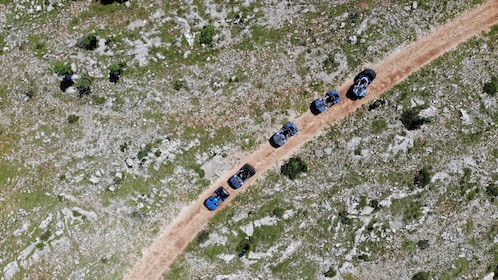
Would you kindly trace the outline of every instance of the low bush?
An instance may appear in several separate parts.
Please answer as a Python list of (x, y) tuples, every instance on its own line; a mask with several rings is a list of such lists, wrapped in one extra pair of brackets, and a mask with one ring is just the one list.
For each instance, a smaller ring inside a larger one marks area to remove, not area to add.
[(426, 185), (430, 183), (431, 177), (431, 175), (427, 167), (424, 167), (418, 171), (414, 178), (414, 186), (421, 188), (425, 187)]
[(83, 95), (88, 95), (91, 93), (91, 89), (90, 88), (92, 84), (93, 80), (94, 79), (87, 74), (82, 74), (80, 78), (75, 82), (74, 87), (76, 87), (78, 90), (80, 99)]
[(77, 116), (72, 114), (70, 115), (69, 115), (67, 119), (69, 124), (77, 122), (79, 120), (79, 116)]
[(403, 124), (408, 130), (412, 130), (419, 129), (422, 125), (426, 123), (430, 123), (431, 120), (428, 118), (419, 116), (420, 108), (411, 108), (404, 111), (400, 119)]
[(215, 32), (214, 26), (210, 25), (207, 25), (202, 28), (200, 36), (200, 42), (201, 44), (211, 46), (213, 41), (214, 32)]
[(74, 74), (71, 68), (71, 65), (64, 62), (58, 62), (53, 65), (53, 71), (60, 76), (65, 76)]
[(412, 278), (412, 280), (430, 280), (430, 274), (428, 272), (423, 271), (416, 273)]
[(495, 95), (498, 90), (498, 77), (494, 76), (495, 77), (492, 77), (490, 82), (484, 84), (483, 89), (484, 92), (490, 95)]
[(328, 272), (327, 270), (324, 274), (325, 277), (330, 278), (335, 277), (337, 273), (336, 273), (335, 269), (331, 266), (330, 268), (329, 266)]
[(114, 63), (109, 66), (109, 81), (115, 83), (117, 83), (120, 77), (123, 72), (123, 70), (126, 65), (125, 63), (121, 62), (119, 63)]
[(283, 165), (282, 164), (281, 170), (281, 174), (285, 176), (286, 176), (292, 180), (296, 179), (301, 173), (306, 172), (307, 172), (308, 168), (306, 162), (299, 157), (297, 156), (289, 159), (289, 161)]
[(98, 46), (98, 41), (96, 35), (92, 34), (88, 34), (86, 35), (78, 41), (77, 46), (80, 48), (88, 50), (93, 50), (97, 48)]

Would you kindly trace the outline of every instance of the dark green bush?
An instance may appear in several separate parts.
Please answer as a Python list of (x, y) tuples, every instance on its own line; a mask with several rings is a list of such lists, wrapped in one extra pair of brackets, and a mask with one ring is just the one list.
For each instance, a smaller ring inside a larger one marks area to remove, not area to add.
[(376, 199), (372, 200), (369, 202), (369, 206), (375, 209), (378, 209), (379, 208), (379, 204), (378, 200), (374, 200)]
[(137, 154), (137, 158), (140, 160), (144, 159), (147, 155), (151, 152), (152, 148), (151, 144), (146, 144), (144, 148), (140, 150)]
[(199, 244), (203, 243), (209, 239), (209, 232), (205, 230), (202, 230), (197, 236), (197, 241)]
[(306, 172), (307, 172), (308, 168), (306, 163), (299, 157), (291, 157), (288, 162), (281, 166), (281, 174), (285, 176), (286, 176), (292, 180), (296, 179), (301, 173)]
[(173, 88), (177, 91), (181, 90), (182, 88), (186, 88), (186, 82), (184, 80), (180, 79), (177, 79), (173, 81)]
[(125, 63), (121, 62), (119, 63), (114, 63), (109, 66), (109, 81), (116, 83), (119, 80), (120, 76), (123, 72), (123, 70), (126, 65)]
[(494, 76), (495, 77), (492, 77), (490, 82), (484, 84), (483, 89), (484, 92), (490, 95), (495, 95), (498, 90), (498, 77)]
[(423, 272), (419, 272), (415, 274), (412, 278), (412, 280), (430, 280), (430, 274), (427, 272), (421, 271)]
[(422, 125), (426, 123), (430, 123), (431, 119), (419, 116), (420, 108), (411, 108), (404, 111), (400, 119), (404, 126), (409, 130), (414, 130), (420, 128), (421, 126)]
[(487, 188), (486, 186), (486, 191), (488, 194), (489, 195), (493, 197), (498, 197), (498, 186), (492, 183), (490, 184), (488, 184)]
[(273, 211), (273, 213), (276, 217), (281, 218), (282, 218), (285, 212), (285, 209), (278, 207), (276, 207)]
[(71, 65), (64, 62), (58, 62), (53, 65), (53, 71), (56, 73), (60, 76), (72, 75), (73, 73), (72, 68), (71, 70)]
[(73, 123), (78, 121), (79, 120), (79, 116), (74, 115), (70, 114), (72, 115), (69, 115), (67, 119), (68, 121), (68, 123)]
[(344, 210), (338, 213), (340, 220), (341, 223), (347, 225), (351, 225), (353, 221), (349, 216), (348, 212)]
[(417, 245), (420, 250), (424, 250), (430, 247), (430, 245), (428, 240), (419, 240), (417, 243)]
[(74, 87), (76, 87), (78, 90), (80, 99), (83, 95), (88, 95), (91, 93), (91, 89), (90, 88), (92, 84), (93, 78), (89, 76), (89, 75), (85, 73), (86, 74), (82, 74), (80, 78), (75, 82)]
[(329, 267), (328, 271), (324, 273), (324, 276), (328, 278), (330, 278), (335, 277), (337, 273), (336, 273), (335, 269), (331, 266), (332, 267)]
[(96, 35), (92, 34), (88, 34), (86, 35), (78, 41), (77, 46), (80, 48), (88, 50), (93, 50), (97, 48), (98, 46), (98, 41)]
[(212, 44), (214, 33), (214, 26), (210, 25), (207, 25), (206, 27), (205, 25), (201, 31), (200, 38), (200, 43), (206, 45), (211, 46)]
[(426, 185), (430, 183), (431, 177), (431, 175), (427, 167), (424, 167), (418, 171), (414, 178), (414, 186), (421, 188), (425, 187)]

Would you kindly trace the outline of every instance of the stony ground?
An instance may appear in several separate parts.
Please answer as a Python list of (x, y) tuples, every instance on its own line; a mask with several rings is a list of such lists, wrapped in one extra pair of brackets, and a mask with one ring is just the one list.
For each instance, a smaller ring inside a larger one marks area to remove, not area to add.
[[(310, 101), (403, 44), (413, 40), (480, 1), (399, 1), (395, 3), (382, 1), (203, 2), (168, 1), (112, 3), (108, 5), (87, 1), (0, 1), (0, 77), (0, 151), (1, 215), (0, 266), (4, 279), (32, 279), (55, 278), (84, 279), (119, 278), (138, 260), (140, 253), (172, 219), (210, 184), (271, 135), (282, 123), (306, 111)], [(315, 279), (332, 267), (342, 279), (362, 279), (375, 274), (380, 279), (406, 279), (418, 271), (430, 271), (439, 279), (481, 279), (496, 267), (496, 204), (485, 191), (488, 184), (496, 181), (496, 99), (482, 93), (482, 86), (496, 70), (496, 34), (483, 35), (427, 67), (388, 94), (389, 105), (371, 113), (364, 109), (334, 128), (326, 136), (311, 143), (298, 153), (311, 165), (307, 176), (291, 182), (274, 170), (223, 213), (208, 227), (209, 238), (193, 245), (167, 278), (232, 278)], [(77, 76), (86, 73), (93, 77), (92, 94), (79, 99), (74, 87), (62, 92), (52, 66), (58, 62), (68, 62)], [(424, 104), (432, 122), (415, 131), (406, 131), (398, 119), (404, 108)], [(237, 257), (237, 243), (258, 229), (262, 241), (246, 259)], [(415, 172), (427, 165), (434, 177), (424, 190), (411, 187)], [(118, 84), (108, 82), (108, 65), (123, 61), (127, 65)], [(75, 46), (86, 34), (97, 34), (99, 48), (88, 52)], [(199, 44), (202, 27), (213, 24), (215, 32), (212, 47)], [(366, 205), (375, 198), (383, 206), (375, 212)], [(286, 211), (282, 216), (271, 215), (276, 207)], [(68, 115), (80, 116), (77, 122), (68, 123)], [(427, 240), (429, 248), (420, 249), (419, 240)], [(351, 220), (340, 218), (339, 211), (346, 211)]]

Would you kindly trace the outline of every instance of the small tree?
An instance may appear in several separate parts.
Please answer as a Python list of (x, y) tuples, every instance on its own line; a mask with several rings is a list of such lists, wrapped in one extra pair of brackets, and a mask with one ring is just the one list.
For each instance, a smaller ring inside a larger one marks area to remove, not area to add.
[(53, 71), (60, 76), (65, 76), (74, 74), (71, 68), (71, 65), (64, 62), (58, 62), (53, 65)]
[(330, 266), (327, 272), (324, 273), (324, 276), (327, 278), (331, 278), (336, 276), (336, 272), (334, 268), (331, 266)]
[(201, 31), (200, 38), (200, 43), (206, 45), (211, 46), (212, 44), (214, 33), (214, 26), (210, 25), (205, 25)]
[(90, 88), (92, 84), (93, 78), (89, 76), (89, 75), (85, 73), (86, 74), (82, 74), (80, 78), (78, 79), (74, 85), (78, 90), (80, 99), (83, 95), (88, 95), (91, 93), (91, 89)]
[(79, 120), (79, 116), (71, 114), (72, 115), (69, 115), (67, 119), (69, 124), (77, 122)]
[(98, 41), (96, 35), (92, 34), (88, 34), (86, 35), (78, 41), (77, 46), (80, 48), (88, 50), (93, 50), (97, 48), (98, 46)]
[(296, 179), (301, 173), (306, 172), (307, 172), (308, 168), (305, 162), (299, 157), (291, 157), (288, 162), (281, 166), (281, 173), (285, 176), (286, 176), (292, 180)]
[(431, 120), (428, 118), (419, 116), (420, 108), (410, 108), (412, 109), (405, 110), (402, 114), (401, 119), (400, 119), (404, 126), (409, 130), (414, 130), (420, 128), (422, 124), (429, 123)]
[(487, 194), (493, 197), (494, 199), (494, 197), (498, 197), (498, 186), (492, 183), (490, 183), (486, 188), (486, 190)]
[(424, 167), (418, 171), (414, 178), (414, 186), (422, 188), (429, 184), (431, 179), (431, 175), (427, 167)]
[(430, 280), (430, 274), (428, 272), (423, 271), (416, 273), (412, 278), (412, 280)]
[(492, 77), (490, 82), (484, 84), (483, 89), (484, 92), (490, 95), (495, 95), (498, 90), (498, 77), (494, 76), (495, 77)]
[(115, 83), (117, 83), (120, 77), (120, 76), (123, 72), (123, 70), (126, 65), (125, 63), (121, 62), (119, 63), (114, 63), (110, 65), (108, 69), (109, 69), (110, 73), (109, 74), (109, 81)]

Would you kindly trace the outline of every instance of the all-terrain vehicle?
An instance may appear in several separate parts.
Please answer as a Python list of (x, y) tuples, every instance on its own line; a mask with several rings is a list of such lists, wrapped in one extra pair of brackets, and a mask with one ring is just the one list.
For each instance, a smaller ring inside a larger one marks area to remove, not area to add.
[(209, 197), (204, 201), (204, 205), (211, 211), (217, 209), (219, 205), (220, 201), (224, 201), (228, 198), (230, 194), (229, 193), (225, 188), (221, 187), (217, 188), (219, 189), (216, 189), (213, 195)]
[(329, 108), (330, 107), (338, 103), (342, 100), (341, 94), (335, 89), (325, 93), (327, 94), (323, 97), (315, 100), (312, 105), (312, 110), (314, 114), (318, 114), (323, 112)]
[(366, 69), (363, 71), (355, 77), (354, 83), (352, 91), (354, 95), (358, 98), (362, 98), (366, 96), (367, 90), (368, 85), (369, 85), (373, 82), (376, 77), (376, 72), (372, 69)]
[(243, 187), (242, 186), (246, 180), (253, 176), (256, 172), (255, 168), (251, 165), (246, 163), (246, 164), (241, 167), (238, 172), (231, 177), (228, 181), (229, 185), (234, 189), (239, 189), (237, 188)]
[(279, 147), (285, 144), (288, 138), (295, 135), (298, 131), (298, 130), (297, 126), (293, 123), (291, 122), (287, 122), (278, 132), (273, 135), (270, 141), (273, 146), (275, 147)]

